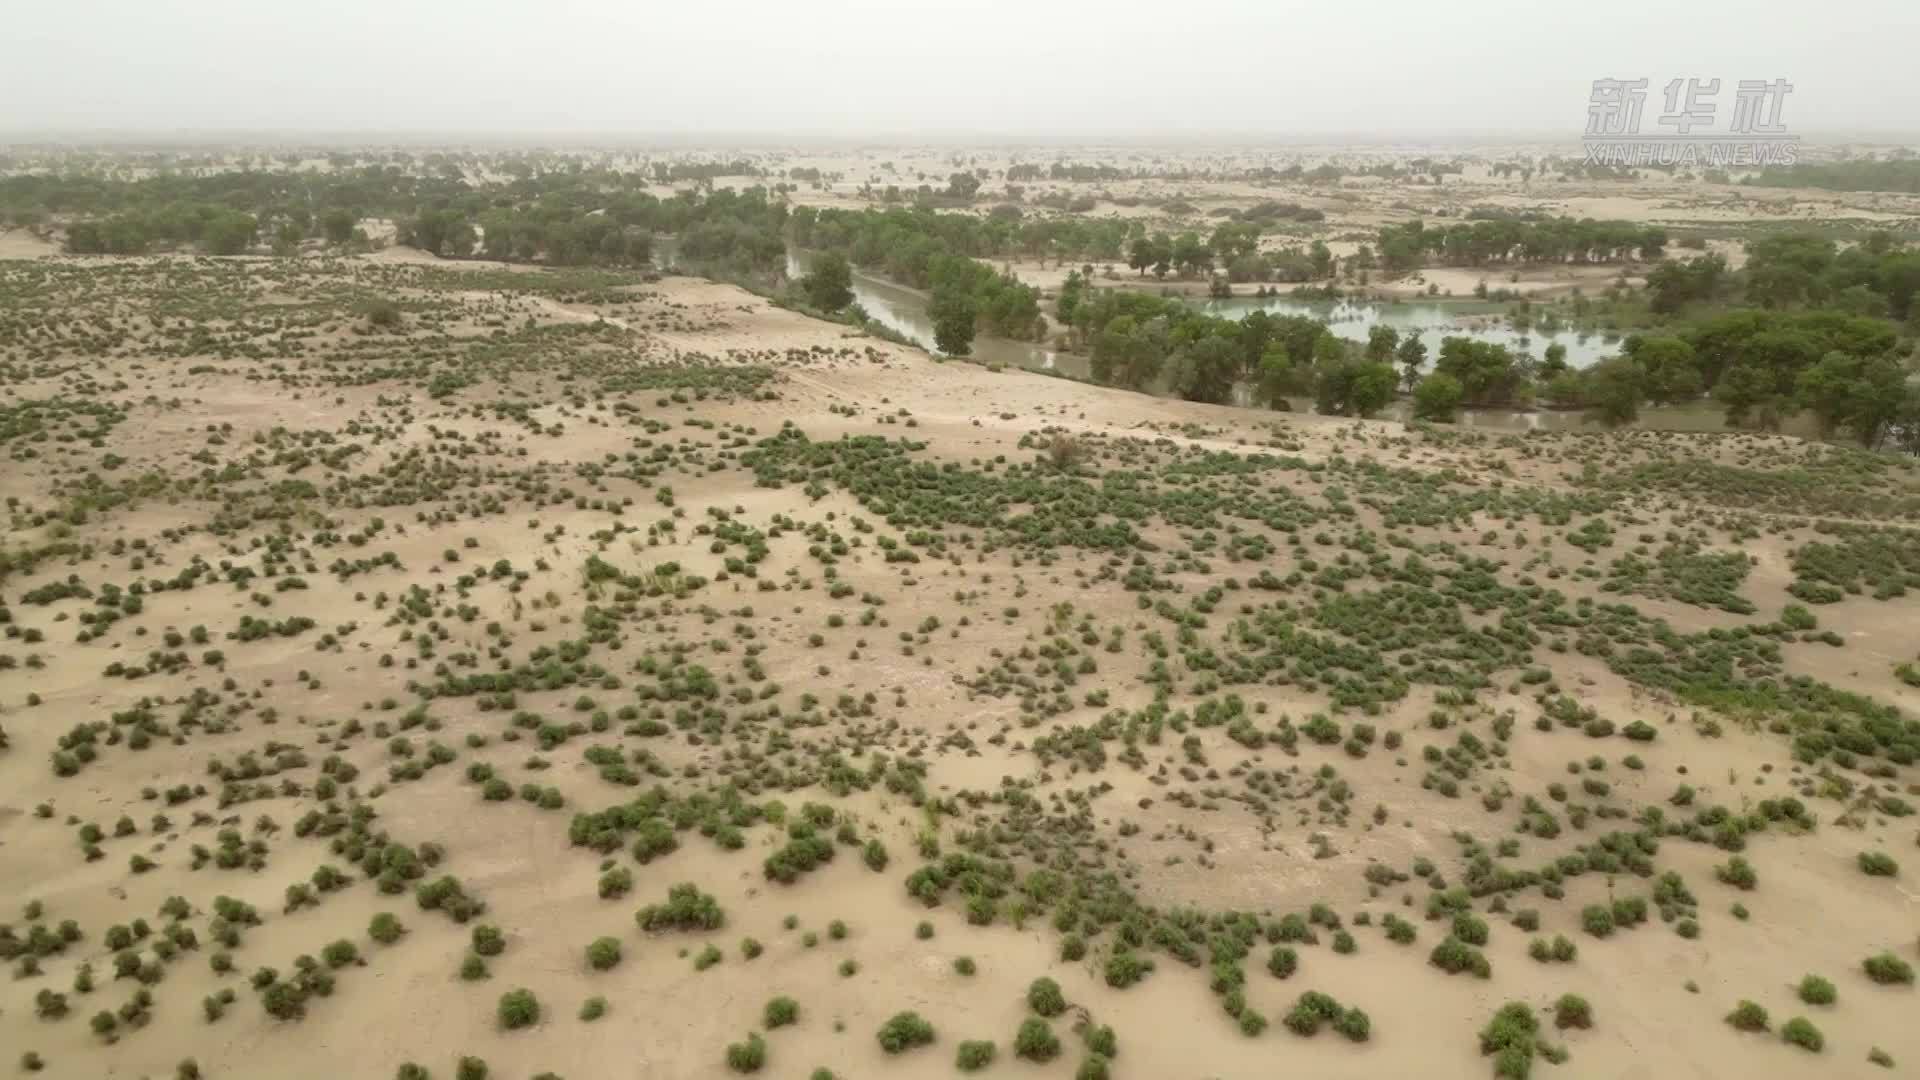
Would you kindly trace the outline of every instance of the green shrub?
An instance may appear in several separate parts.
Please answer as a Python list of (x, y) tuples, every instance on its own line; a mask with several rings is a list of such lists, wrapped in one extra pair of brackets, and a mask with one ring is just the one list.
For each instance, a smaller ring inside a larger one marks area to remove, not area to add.
[(1726, 1018), (1727, 1022), (1738, 1030), (1745, 1031), (1764, 1031), (1769, 1029), (1770, 1021), (1765, 1008), (1749, 1000), (1742, 1000)]
[(536, 998), (531, 991), (520, 988), (503, 994), (498, 1003), (497, 1016), (500, 1026), (508, 1030), (514, 1030), (536, 1024), (540, 1017), (540, 1007)]
[(1871, 980), (1882, 985), (1901, 984), (1913, 984), (1915, 980), (1914, 971), (1909, 963), (1889, 952), (1885, 952), (1868, 958), (1863, 962), (1863, 969)]
[(750, 1033), (744, 1042), (731, 1043), (726, 1047), (725, 1058), (726, 1064), (731, 1070), (741, 1073), (756, 1073), (764, 1066), (766, 1058), (766, 1042), (758, 1032)]
[(1111, 1059), (1118, 1056), (1117, 1037), (1111, 1026), (1102, 1025), (1086, 1027), (1084, 1036), (1085, 1042), (1090, 1051), (1106, 1058)]
[(459, 1059), (456, 1068), (456, 1080), (487, 1080), (489, 1073), (489, 1067), (484, 1060), (469, 1056), (464, 1056)]
[(1014, 1046), (1017, 1055), (1037, 1063), (1043, 1063), (1051, 1060), (1060, 1052), (1061, 1044), (1046, 1021), (1035, 1017), (1030, 1017), (1022, 1023), (1016, 1034)]
[(793, 998), (785, 996), (779, 996), (770, 1000), (764, 1008), (763, 1025), (770, 1030), (797, 1022), (799, 1014), (799, 1006)]
[(604, 1016), (608, 1009), (608, 1003), (604, 997), (596, 995), (587, 999), (583, 1004), (578, 1015), (579, 1019), (584, 1022), (596, 1021)]
[(1757, 873), (1752, 865), (1743, 857), (1736, 855), (1731, 858), (1728, 863), (1716, 867), (1716, 877), (1722, 882), (1749, 891), (1757, 886)]
[(1820, 1052), (1824, 1045), (1824, 1039), (1817, 1027), (1804, 1017), (1795, 1017), (1784, 1024), (1781, 1030), (1783, 1040), (1812, 1052)]
[(969, 1040), (960, 1042), (956, 1056), (956, 1067), (963, 1072), (972, 1072), (986, 1067), (995, 1059), (996, 1049), (994, 1042), (983, 1040)]
[(1574, 1027), (1585, 1029), (1591, 1028), (1593, 1024), (1591, 1005), (1583, 997), (1569, 993), (1561, 996), (1556, 1002), (1554, 1008), (1555, 1027), (1559, 1029)]
[(715, 898), (702, 892), (692, 883), (681, 883), (670, 888), (665, 903), (649, 905), (636, 913), (636, 920), (641, 929), (648, 931), (685, 930), (717, 930), (725, 924), (725, 914)]
[(1091, 1054), (1081, 1062), (1075, 1073), (1075, 1080), (1110, 1080), (1111, 1074), (1110, 1063), (1108, 1059), (1098, 1054)]
[(1027, 1002), (1032, 1011), (1043, 1017), (1056, 1017), (1066, 1010), (1067, 1005), (1058, 982), (1046, 977), (1036, 978), (1030, 985), (1027, 994)]
[(1326, 994), (1315, 991), (1309, 991), (1302, 994), (1283, 1019), (1284, 1025), (1298, 1036), (1309, 1037), (1315, 1034), (1323, 1023), (1338, 1020), (1344, 1011), (1337, 1000)]
[(1364, 1042), (1370, 1038), (1370, 1019), (1365, 1012), (1356, 1007), (1345, 1009), (1333, 1022), (1334, 1029), (1351, 1041)]
[(912, 1048), (931, 1044), (935, 1038), (934, 1027), (916, 1012), (902, 1011), (889, 1018), (878, 1030), (877, 1036), (882, 1049), (888, 1054), (896, 1054)]
[(405, 933), (405, 929), (394, 914), (384, 912), (375, 915), (370, 922), (368, 932), (369, 937), (376, 942), (385, 945), (393, 944)]
[(596, 939), (586, 949), (586, 956), (590, 967), (597, 971), (607, 971), (618, 965), (622, 958), (621, 942), (616, 938), (608, 936)]
[(1809, 974), (1802, 979), (1797, 988), (1798, 997), (1805, 1003), (1813, 1005), (1832, 1005), (1837, 999), (1837, 990), (1834, 984), (1828, 980), (1816, 975)]
[(1116, 949), (1109, 957), (1105, 966), (1104, 976), (1108, 987), (1123, 988), (1133, 985), (1155, 969), (1153, 961), (1129, 949)]
[(472, 932), (472, 946), (474, 953), (484, 957), (496, 956), (503, 952), (505, 945), (504, 936), (498, 927), (484, 924), (475, 926)]
[(1283, 979), (1290, 977), (1298, 969), (1298, 955), (1296, 950), (1290, 946), (1275, 946), (1270, 952), (1266, 967), (1273, 976)]
[(1608, 936), (1615, 930), (1615, 920), (1613, 912), (1609, 908), (1599, 905), (1589, 905), (1582, 909), (1582, 928), (1593, 936), (1603, 938)]
[(1862, 872), (1871, 876), (1893, 877), (1898, 875), (1899, 870), (1897, 862), (1887, 853), (1862, 851), (1857, 856), (1858, 865)]

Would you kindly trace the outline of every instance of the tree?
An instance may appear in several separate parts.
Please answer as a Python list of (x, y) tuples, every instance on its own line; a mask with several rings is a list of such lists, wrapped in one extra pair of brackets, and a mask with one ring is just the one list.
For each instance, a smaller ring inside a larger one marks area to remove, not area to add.
[(1541, 377), (1549, 379), (1569, 369), (1566, 359), (1567, 351), (1565, 344), (1555, 342), (1548, 345), (1544, 351), (1544, 357), (1540, 372)]
[(1153, 240), (1148, 235), (1134, 238), (1129, 248), (1128, 265), (1143, 277), (1148, 267), (1153, 266), (1156, 260), (1156, 248)]
[(971, 173), (965, 172), (955, 172), (949, 177), (948, 186), (946, 194), (951, 198), (970, 201), (978, 191), (981, 181)]
[(851, 266), (844, 254), (837, 251), (828, 251), (815, 256), (810, 273), (803, 279), (802, 287), (810, 303), (824, 312), (838, 312), (853, 301)]
[(1056, 302), (1056, 316), (1060, 322), (1069, 326), (1073, 324), (1075, 314), (1086, 287), (1087, 279), (1079, 270), (1072, 270), (1068, 275), (1063, 284)]
[(1258, 364), (1254, 392), (1256, 400), (1269, 408), (1280, 409), (1290, 408), (1288, 394), (1299, 392), (1299, 373), (1292, 363), (1284, 346), (1276, 342), (1264, 352)]
[(1442, 373), (1436, 373), (1419, 380), (1413, 391), (1413, 416), (1418, 419), (1442, 423), (1450, 423), (1454, 421), (1463, 396), (1463, 390), (1459, 381), (1452, 376)]
[(328, 211), (321, 218), (322, 234), (328, 243), (336, 245), (346, 244), (351, 239), (358, 220), (350, 210), (336, 208)]
[(1389, 362), (1393, 357), (1399, 341), (1399, 334), (1393, 327), (1383, 324), (1376, 324), (1370, 328), (1366, 349), (1367, 360), (1378, 362)]
[(1655, 336), (1630, 339), (1627, 352), (1644, 369), (1646, 397), (1657, 403), (1683, 402), (1700, 395), (1702, 384), (1693, 348), (1684, 340), (1670, 336)]
[(1171, 388), (1184, 399), (1218, 404), (1230, 401), (1235, 376), (1239, 367), (1239, 352), (1232, 341), (1217, 335), (1209, 335), (1176, 352), (1169, 362), (1168, 375)]
[(943, 353), (952, 357), (962, 357), (970, 355), (976, 331), (977, 312), (972, 297), (953, 291), (937, 291), (929, 310), (933, 324), (936, 347)]
[(1321, 368), (1316, 393), (1316, 404), (1321, 414), (1370, 416), (1391, 401), (1398, 377), (1390, 364), (1348, 360)]
[(1417, 335), (1411, 334), (1401, 340), (1395, 352), (1396, 358), (1403, 369), (1403, 382), (1410, 390), (1419, 379), (1420, 371), (1424, 364), (1427, 353), (1427, 348)]
[(1170, 255), (1172, 264), (1178, 268), (1183, 275), (1193, 275), (1212, 268), (1213, 251), (1196, 233), (1188, 232), (1180, 235), (1173, 243)]
[(1595, 365), (1585, 373), (1587, 416), (1609, 427), (1618, 427), (1636, 420), (1645, 393), (1646, 372), (1633, 357), (1621, 356), (1607, 359)]

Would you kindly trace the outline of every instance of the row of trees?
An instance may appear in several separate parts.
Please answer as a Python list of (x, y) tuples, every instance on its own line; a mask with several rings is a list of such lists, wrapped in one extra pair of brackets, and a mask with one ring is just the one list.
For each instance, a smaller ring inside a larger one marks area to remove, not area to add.
[(1433, 226), (1420, 221), (1382, 227), (1378, 239), (1379, 257), (1388, 270), (1403, 273), (1430, 262), (1454, 266), (1481, 266), (1519, 261), (1544, 262), (1608, 263), (1634, 258), (1653, 260), (1662, 257), (1668, 237), (1664, 229), (1627, 222), (1562, 217), (1536, 220), (1510, 219), (1480, 220)]

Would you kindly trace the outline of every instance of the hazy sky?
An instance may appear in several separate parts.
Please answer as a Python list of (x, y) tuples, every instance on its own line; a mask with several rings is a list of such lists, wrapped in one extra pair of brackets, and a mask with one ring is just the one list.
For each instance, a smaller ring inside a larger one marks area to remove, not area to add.
[(1581, 134), (1593, 78), (1649, 78), (1648, 124), (1668, 79), (1720, 77), (1720, 123), (1727, 122), (1736, 80), (1786, 78), (1794, 84), (1782, 120), (1800, 133), (1920, 130), (1920, 79), (1914, 76), (1920, 5), (1913, 0), (1821, 0), (1787, 5), (1756, 0), (1607, 0), (1579, 5), (1543, 0), (1293, 2), (1289, 0), (975, 0), (934, 4), (911, 0), (325, 0), (71, 0), (10, 5), (0, 31), (0, 131), (143, 131), (927, 134), (1406, 133)]

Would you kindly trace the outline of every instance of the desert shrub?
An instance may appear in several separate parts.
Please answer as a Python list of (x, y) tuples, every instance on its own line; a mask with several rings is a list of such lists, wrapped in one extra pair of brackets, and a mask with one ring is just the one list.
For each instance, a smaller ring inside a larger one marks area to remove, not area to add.
[(1913, 984), (1915, 980), (1913, 968), (1909, 963), (1889, 952), (1884, 952), (1863, 961), (1863, 969), (1871, 980), (1882, 985), (1899, 984)]
[(621, 943), (616, 937), (606, 936), (594, 940), (586, 949), (586, 957), (591, 968), (597, 971), (607, 971), (618, 965), (622, 958)]
[(1452, 926), (1453, 936), (1470, 945), (1483, 946), (1487, 944), (1489, 933), (1488, 927), (1485, 921), (1467, 912), (1463, 912), (1455, 916)]
[(1041, 977), (1036, 979), (1030, 984), (1027, 994), (1027, 1002), (1032, 1011), (1043, 1017), (1056, 1017), (1066, 1010), (1067, 1004), (1058, 983), (1050, 978)]
[(1899, 871), (1897, 862), (1887, 853), (1875, 851), (1863, 851), (1858, 854), (1857, 861), (1862, 872), (1870, 876), (1896, 877)]
[(1495, 1057), (1495, 1075), (1508, 1080), (1524, 1080), (1529, 1076), (1537, 1047), (1538, 1021), (1531, 1008), (1523, 1003), (1511, 1002), (1500, 1008), (1488, 1025), (1478, 1034), (1481, 1054)]
[(1016, 1034), (1014, 1045), (1016, 1055), (1041, 1064), (1051, 1060), (1060, 1052), (1061, 1044), (1047, 1022), (1036, 1017), (1030, 1017), (1021, 1024)]
[(741, 1073), (756, 1073), (764, 1066), (766, 1058), (766, 1042), (758, 1032), (752, 1033), (742, 1042), (731, 1043), (726, 1047), (725, 1058), (726, 1064), (731, 1070)]
[(956, 1055), (956, 1067), (963, 1072), (972, 1072), (986, 1067), (995, 1059), (996, 1049), (994, 1042), (983, 1040), (968, 1040), (960, 1043)]
[(1744, 890), (1753, 890), (1757, 885), (1757, 873), (1750, 863), (1743, 857), (1735, 855), (1725, 864), (1716, 867), (1715, 872), (1717, 878), (1722, 882)]
[(1087, 1027), (1084, 1032), (1084, 1040), (1089, 1051), (1109, 1059), (1118, 1057), (1117, 1037), (1111, 1026), (1101, 1025)]
[(1337, 1000), (1326, 994), (1316, 991), (1309, 991), (1302, 994), (1283, 1019), (1284, 1025), (1295, 1034), (1306, 1038), (1316, 1034), (1323, 1023), (1338, 1020), (1344, 1011)]
[(577, 1018), (584, 1022), (591, 1022), (604, 1017), (608, 1009), (608, 1003), (604, 997), (596, 995), (587, 999), (582, 1005)]
[(385, 945), (393, 944), (405, 933), (405, 929), (394, 914), (384, 912), (375, 915), (370, 922), (368, 932), (369, 937), (376, 942)]
[(1615, 929), (1614, 913), (1607, 907), (1595, 904), (1583, 908), (1581, 917), (1583, 929), (1592, 936), (1603, 938), (1609, 936)]
[(891, 1054), (896, 1054), (915, 1047), (930, 1045), (935, 1039), (934, 1027), (916, 1012), (902, 1011), (889, 1018), (878, 1030), (877, 1037), (884, 1052)]
[(726, 916), (715, 898), (702, 892), (690, 882), (671, 886), (666, 902), (659, 904), (650, 904), (636, 913), (636, 921), (643, 930), (652, 931), (675, 930), (712, 930), (722, 928)]
[(497, 1017), (501, 1027), (508, 1030), (514, 1030), (536, 1024), (540, 1017), (540, 1006), (534, 994), (524, 987), (502, 994), (497, 1007)]
[(1821, 1051), (1824, 1045), (1824, 1039), (1817, 1027), (1804, 1017), (1793, 1017), (1782, 1026), (1781, 1034), (1784, 1041), (1815, 1053)]
[(489, 969), (484, 959), (476, 953), (468, 952), (463, 958), (459, 973), (461, 979), (467, 981), (475, 981), (487, 978), (489, 974)]
[(489, 1067), (484, 1060), (469, 1056), (463, 1056), (458, 1061), (456, 1068), (456, 1080), (487, 1080), (489, 1073)]
[(1130, 949), (1116, 949), (1109, 957), (1105, 966), (1104, 977), (1108, 986), (1115, 988), (1124, 988), (1135, 984), (1155, 969), (1153, 961)]
[(978, 968), (972, 957), (963, 955), (955, 958), (952, 963), (953, 968), (957, 974), (964, 976), (973, 976)]
[(1770, 1029), (1770, 1021), (1765, 1008), (1749, 1000), (1741, 1000), (1726, 1018), (1727, 1023), (1740, 1031), (1762, 1031)]
[(1481, 978), (1490, 977), (1491, 970), (1490, 963), (1482, 953), (1457, 938), (1450, 936), (1436, 946), (1430, 955), (1430, 964), (1450, 974), (1470, 972)]
[(1273, 976), (1283, 979), (1290, 977), (1298, 969), (1298, 955), (1296, 950), (1289, 946), (1275, 946), (1270, 952), (1266, 967)]
[(1593, 1024), (1592, 1010), (1590, 1005), (1583, 997), (1569, 993), (1561, 996), (1554, 1005), (1555, 1028), (1563, 1029), (1574, 1027), (1585, 1029), (1591, 1028)]
[(1802, 979), (1797, 988), (1797, 994), (1804, 1003), (1814, 1005), (1832, 1005), (1837, 999), (1837, 989), (1831, 981), (1816, 975), (1809, 974)]
[(704, 971), (722, 961), (723, 955), (717, 946), (709, 943), (695, 956), (693, 964), (696, 971)]
[(1110, 1063), (1108, 1059), (1098, 1054), (1091, 1054), (1084, 1059), (1076, 1070), (1074, 1080), (1110, 1080), (1111, 1074)]
[(504, 936), (499, 927), (484, 924), (474, 927), (471, 937), (473, 952), (483, 957), (490, 957), (498, 955), (504, 951), (505, 943)]
[(1357, 1007), (1351, 1007), (1344, 1010), (1333, 1022), (1334, 1029), (1349, 1040), (1355, 1042), (1363, 1042), (1369, 1040), (1371, 1028), (1370, 1019), (1366, 1013)]
[(797, 1022), (799, 1014), (799, 1005), (792, 997), (779, 996), (770, 1000), (765, 1006), (762, 1024), (770, 1030)]

